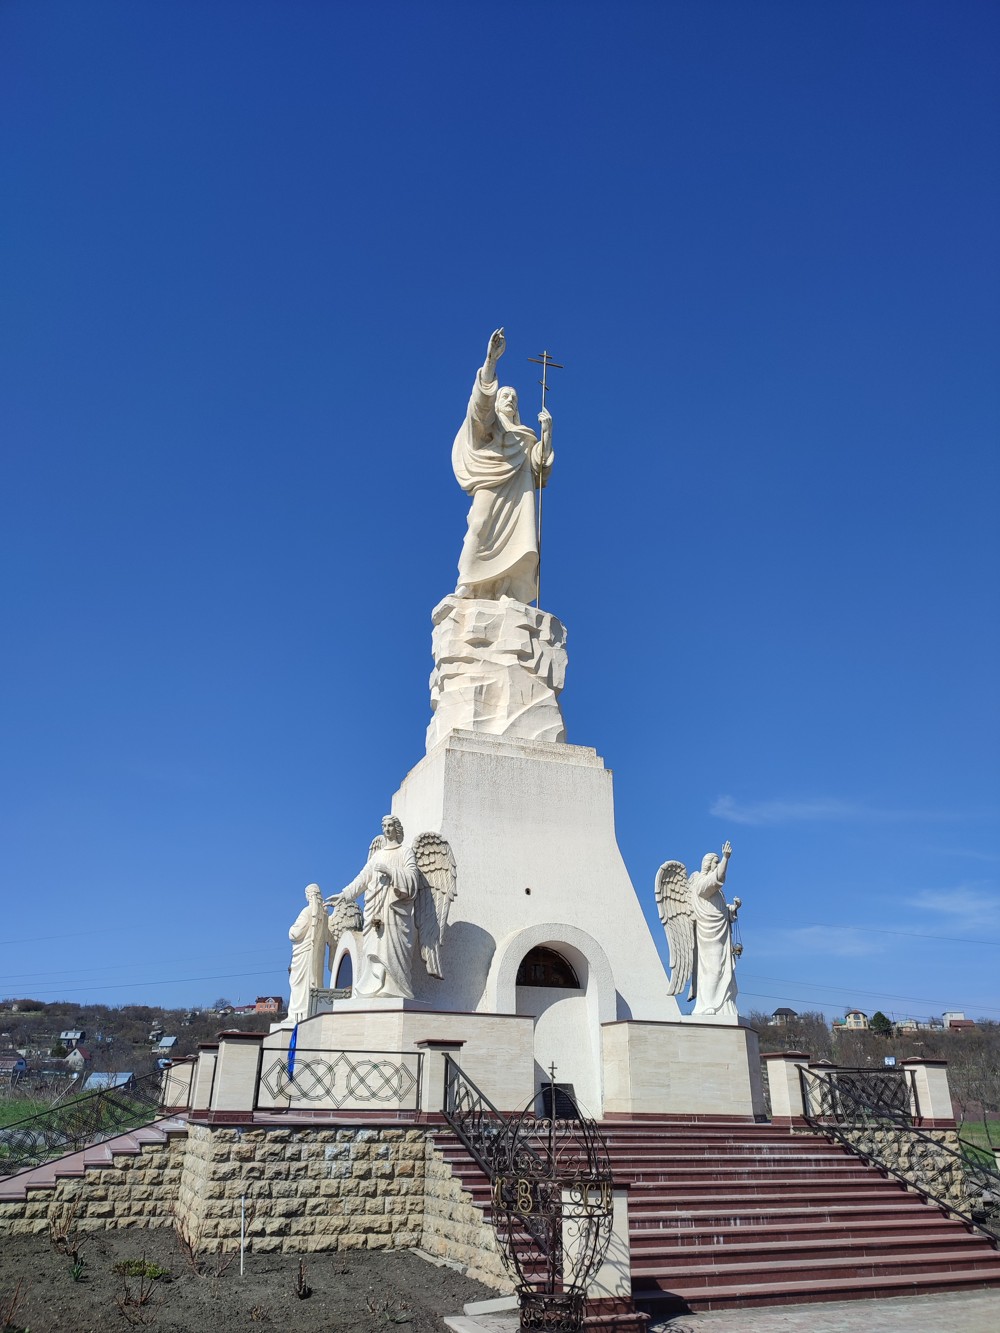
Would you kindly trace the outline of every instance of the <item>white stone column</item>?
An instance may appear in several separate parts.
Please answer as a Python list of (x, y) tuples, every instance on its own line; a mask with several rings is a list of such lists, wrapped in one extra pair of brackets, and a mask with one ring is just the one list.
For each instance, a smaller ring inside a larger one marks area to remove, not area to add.
[(214, 1043), (200, 1045), (194, 1076), (190, 1107), (191, 1111), (205, 1111), (209, 1107), (218, 1051), (218, 1045)]
[(187, 1057), (173, 1062), (166, 1068), (161, 1094), (161, 1108), (165, 1110), (178, 1110), (190, 1108), (194, 1077), (197, 1066), (197, 1057)]
[(803, 1123), (804, 1109), (801, 1086), (800, 1069), (811, 1064), (811, 1055), (798, 1051), (764, 1053), (760, 1058), (766, 1062), (769, 1087), (772, 1122), (779, 1125), (793, 1125)]
[(947, 1061), (927, 1059), (917, 1057), (904, 1060), (900, 1063), (911, 1075), (911, 1112), (915, 1115), (917, 1123), (924, 1126), (938, 1126), (949, 1128), (956, 1125), (947, 1072)]
[(445, 1056), (457, 1059), (465, 1043), (464, 1039), (427, 1039), (415, 1042), (415, 1046), (422, 1052), (420, 1100), (420, 1110), (425, 1115), (436, 1115), (442, 1112), (445, 1102)]
[[(628, 1187), (614, 1186), (611, 1191), (613, 1211), (611, 1237), (606, 1257), (595, 1275), (591, 1278), (586, 1295), (589, 1307), (592, 1302), (631, 1301), (631, 1262), (628, 1215)], [(584, 1214), (585, 1205), (574, 1191), (564, 1188), (562, 1196), (563, 1219), (564, 1278), (567, 1284), (573, 1281), (582, 1258), (580, 1234), (575, 1221)]]
[(263, 1034), (238, 1032), (220, 1033), (217, 1064), (210, 1108), (211, 1112), (242, 1112), (252, 1114), (256, 1101), (258, 1071)]

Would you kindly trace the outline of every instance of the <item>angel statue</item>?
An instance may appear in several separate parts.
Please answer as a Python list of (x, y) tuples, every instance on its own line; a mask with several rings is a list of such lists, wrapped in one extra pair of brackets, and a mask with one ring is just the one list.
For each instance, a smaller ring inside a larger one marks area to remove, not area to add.
[(355, 996), (367, 998), (413, 998), (412, 967), (417, 943), (428, 974), (441, 979), (440, 951), (452, 902), (456, 895), (456, 864), (449, 844), (438, 833), (422, 833), (405, 846), (403, 826), (397, 817), (388, 814), (382, 821), (382, 833), (372, 841), (365, 867), (340, 894), (326, 900), (334, 908), (333, 917), (363, 895), (364, 899), (360, 969), (353, 990)]
[(690, 980), (689, 999), (695, 999), (694, 1014), (737, 1017), (736, 1000), (735, 959), (742, 950), (733, 942), (732, 931), (741, 903), (738, 897), (727, 905), (722, 891), (732, 847), (727, 840), (722, 849), (722, 858), (712, 852), (703, 858), (701, 871), (689, 876), (683, 862), (669, 861), (660, 866), (655, 883), (656, 902), (669, 944), (671, 975), (668, 993), (676, 996)]

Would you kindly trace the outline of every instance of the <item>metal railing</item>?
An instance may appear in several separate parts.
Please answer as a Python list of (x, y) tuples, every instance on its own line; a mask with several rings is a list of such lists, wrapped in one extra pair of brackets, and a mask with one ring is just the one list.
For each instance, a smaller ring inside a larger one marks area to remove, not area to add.
[(147, 1125), (160, 1115), (161, 1070), (132, 1080), (122, 1086), (102, 1088), (0, 1128), (0, 1178), (13, 1176), (61, 1156), (94, 1146), (131, 1130)]
[(262, 1048), (254, 1110), (284, 1110), (297, 1103), (313, 1110), (372, 1110), (417, 1111), (421, 1110), (422, 1053), (349, 1050), (337, 1051), (299, 1048), (274, 1052)]
[(606, 1143), (596, 1123), (576, 1113), (562, 1117), (536, 1116), (533, 1103), (519, 1115), (501, 1114), (451, 1057), (445, 1056), (445, 1119), (490, 1179), (492, 1220), (500, 1243), (500, 1253), (514, 1278), (519, 1300), (521, 1329), (566, 1333), (581, 1328), (588, 1286), (603, 1262), (610, 1246), (613, 1215), (612, 1172)]
[[(800, 1073), (804, 1117), (809, 1124), (866, 1161), (898, 1179), (929, 1201), (962, 1218), (994, 1239), (1000, 1239), (1000, 1173), (945, 1140), (949, 1137), (958, 1145), (955, 1131), (928, 1132), (912, 1124), (919, 1111), (911, 1081), (897, 1076), (907, 1071), (813, 1070), (801, 1066)], [(887, 1075), (896, 1072), (895, 1088)]]

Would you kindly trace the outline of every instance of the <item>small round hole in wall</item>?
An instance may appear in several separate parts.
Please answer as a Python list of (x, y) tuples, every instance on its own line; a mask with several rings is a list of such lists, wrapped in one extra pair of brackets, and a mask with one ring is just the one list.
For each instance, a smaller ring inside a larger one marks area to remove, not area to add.
[(530, 896), (531, 892), (531, 888), (526, 886), (525, 890), (525, 894), (529, 896)]

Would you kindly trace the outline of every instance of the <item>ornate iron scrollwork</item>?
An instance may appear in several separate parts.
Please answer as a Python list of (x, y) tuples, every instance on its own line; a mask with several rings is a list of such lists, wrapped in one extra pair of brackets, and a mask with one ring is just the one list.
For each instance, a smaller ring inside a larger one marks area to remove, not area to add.
[(515, 1281), (519, 1298), (522, 1329), (540, 1333), (573, 1333), (581, 1327), (587, 1290), (608, 1251), (613, 1217), (613, 1180), (607, 1145), (596, 1123), (578, 1113), (560, 1117), (536, 1116), (533, 1103), (518, 1115), (507, 1116), (497, 1110), (449, 1057), (447, 1064), (445, 1117), (491, 1180), (492, 1218), (504, 1260)]
[(953, 1131), (927, 1132), (912, 1124), (910, 1089), (901, 1072), (831, 1069), (820, 1071), (800, 1067), (804, 1117), (810, 1124), (858, 1156), (894, 1176), (932, 1202), (967, 1221), (995, 1240), (1000, 1239), (1000, 1174), (974, 1155), (974, 1150), (962, 1144)]
[(102, 1088), (75, 1098), (40, 1114), (13, 1123), (0, 1130), (0, 1178), (12, 1176), (60, 1156), (90, 1147), (147, 1124), (159, 1115), (161, 1072), (156, 1071), (121, 1085)]
[(329, 1103), (333, 1109), (367, 1103), (401, 1109), (417, 1109), (417, 1094), (419, 1086), (419, 1054), (345, 1051), (323, 1055), (299, 1049), (290, 1070), (288, 1053), (283, 1052), (261, 1070), (260, 1085), (272, 1098), (293, 1098), (304, 1101)]

